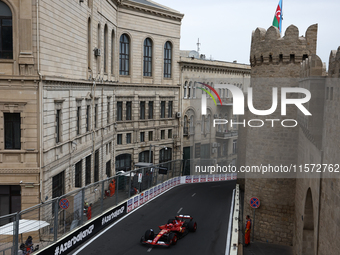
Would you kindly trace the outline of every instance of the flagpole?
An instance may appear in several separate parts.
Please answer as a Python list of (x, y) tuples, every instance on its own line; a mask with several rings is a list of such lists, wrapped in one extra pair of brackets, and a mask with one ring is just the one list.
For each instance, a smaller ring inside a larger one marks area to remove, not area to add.
[(283, 0), (281, 0), (281, 20), (280, 33), (281, 37), (282, 35), (282, 28), (283, 14)]

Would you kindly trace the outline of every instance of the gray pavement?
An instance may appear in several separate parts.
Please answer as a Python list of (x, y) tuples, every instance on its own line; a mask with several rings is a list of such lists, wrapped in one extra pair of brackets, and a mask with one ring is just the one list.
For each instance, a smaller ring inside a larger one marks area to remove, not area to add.
[(243, 247), (243, 255), (293, 255), (293, 247), (291, 246), (280, 245), (267, 243), (259, 242), (255, 241), (248, 246), (247, 247)]
[[(228, 181), (224, 182), (217, 182), (201, 183), (186, 185), (181, 185), (174, 188), (146, 204), (111, 227), (108, 227), (103, 234), (100, 234), (71, 254), (90, 255), (109, 254), (126, 255), (159, 254), (163, 255), (167, 254), (186, 255), (190, 254), (207, 255), (218, 255), (225, 254), (229, 215), (231, 203), (232, 192), (235, 187), (235, 181)], [(151, 247), (140, 244), (140, 239), (147, 229), (151, 228), (158, 232), (158, 226), (165, 223), (179, 213), (191, 215), (198, 224), (198, 230), (194, 233), (190, 233), (182, 239), (174, 246), (166, 248), (162, 247)]]

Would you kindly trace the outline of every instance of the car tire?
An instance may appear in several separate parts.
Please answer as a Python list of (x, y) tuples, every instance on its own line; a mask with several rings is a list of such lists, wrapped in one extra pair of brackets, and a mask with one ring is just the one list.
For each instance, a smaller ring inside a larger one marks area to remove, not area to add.
[(146, 241), (149, 240), (153, 240), (154, 238), (154, 232), (150, 229), (146, 231), (144, 236), (144, 240)]
[(177, 235), (174, 233), (170, 233), (168, 237), (168, 242), (171, 246), (172, 243), (172, 245), (176, 245), (177, 243), (177, 239), (178, 241)]
[(190, 221), (188, 224), (188, 230), (191, 232), (196, 232), (197, 228), (197, 223), (193, 221)]
[(176, 219), (171, 218), (173, 219), (169, 219), (167, 223), (167, 224), (174, 223), (172, 222)]

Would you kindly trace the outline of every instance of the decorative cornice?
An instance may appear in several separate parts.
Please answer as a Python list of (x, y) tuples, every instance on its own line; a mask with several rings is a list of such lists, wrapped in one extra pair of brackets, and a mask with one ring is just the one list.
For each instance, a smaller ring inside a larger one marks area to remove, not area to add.
[(122, 8), (123, 7), (127, 9), (131, 9), (142, 12), (161, 17), (173, 19), (179, 21), (181, 21), (184, 16), (185, 15), (178, 12), (167, 9), (163, 9), (147, 5), (144, 5), (140, 3), (134, 2), (127, 0), (124, 1), (123, 0), (119, 6)]
[(4, 169), (0, 169), (0, 174), (38, 174), (40, 173), (39, 168), (35, 169), (10, 169), (6, 168)]
[(249, 65), (233, 63), (217, 61), (209, 61), (201, 60), (203, 61), (198, 60), (194, 62), (186, 61), (187, 60), (182, 60), (179, 62), (182, 67), (182, 72), (188, 70), (192, 71), (209, 72), (225, 72), (234, 73), (249, 74), (249, 76), (251, 72), (251, 68)]

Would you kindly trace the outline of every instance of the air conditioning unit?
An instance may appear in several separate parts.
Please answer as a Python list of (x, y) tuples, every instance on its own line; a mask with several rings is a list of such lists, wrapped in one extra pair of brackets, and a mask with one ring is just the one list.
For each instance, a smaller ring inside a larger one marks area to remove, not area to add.
[(222, 145), (219, 143), (218, 142), (217, 147), (220, 147)]
[(101, 50), (97, 48), (95, 48), (94, 51), (95, 56), (98, 57), (96, 56), (101, 56)]
[(176, 115), (177, 118), (181, 118), (181, 112), (177, 112)]
[(212, 145), (213, 148), (216, 148), (217, 147), (217, 143), (215, 141)]
[(212, 154), (215, 154), (217, 151), (217, 149), (215, 148), (212, 149)]

